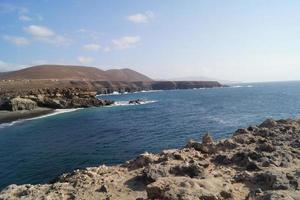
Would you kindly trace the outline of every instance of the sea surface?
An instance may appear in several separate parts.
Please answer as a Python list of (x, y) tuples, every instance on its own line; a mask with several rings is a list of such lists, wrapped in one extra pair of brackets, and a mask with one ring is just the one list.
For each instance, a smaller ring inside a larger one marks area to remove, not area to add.
[[(118, 101), (116, 106), (101, 108), (92, 108), (76, 110), (59, 111), (54, 115), (8, 124), (0, 125), (0, 189), (10, 184), (43, 183), (53, 180), (57, 176), (75, 169), (104, 164), (110, 165), (124, 162), (146, 151), (151, 152), (158, 152), (163, 149), (183, 147), (190, 138), (199, 139), (204, 133), (209, 132), (217, 139), (229, 137), (236, 129), (261, 122), (265, 119), (271, 117), (276, 119), (300, 117), (300, 82), (280, 82), (282, 83), (246, 84), (224, 88), (200, 89), (144, 92), (129, 94), (105, 96), (98, 97)], [(142, 105), (127, 105), (126, 101), (138, 98), (144, 99), (147, 103)]]

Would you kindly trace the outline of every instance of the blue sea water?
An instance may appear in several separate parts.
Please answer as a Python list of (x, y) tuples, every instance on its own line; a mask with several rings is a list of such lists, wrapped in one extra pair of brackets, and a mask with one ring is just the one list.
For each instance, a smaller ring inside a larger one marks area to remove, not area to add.
[(300, 117), (300, 82), (284, 82), (278, 83), (253, 84), (250, 86), (206, 89), (161, 91), (120, 95), (104, 96), (100, 98), (110, 99), (120, 102), (141, 98), (152, 102), (143, 105), (117, 106), (102, 108), (89, 108), (33, 120), (24, 121), (8, 126), (0, 126), (0, 189), (10, 184), (39, 183), (45, 183), (66, 172), (79, 168), (104, 164), (116, 164), (132, 158), (145, 151), (156, 152), (168, 148), (180, 148), (191, 138), (199, 139), (206, 132), (210, 132), (214, 138), (225, 138), (230, 136), (235, 129), (258, 123), (267, 118), (271, 117), (277, 119), (281, 118)]

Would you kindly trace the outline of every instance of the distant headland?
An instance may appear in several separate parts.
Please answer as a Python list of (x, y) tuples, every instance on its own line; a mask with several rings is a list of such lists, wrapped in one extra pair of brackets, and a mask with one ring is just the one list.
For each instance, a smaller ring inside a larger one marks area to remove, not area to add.
[[(113, 101), (103, 100), (96, 97), (99, 94), (109, 94), (115, 92), (123, 93), (126, 92), (135, 92), (145, 90), (162, 90), (181, 89), (204, 88), (222, 87), (223, 85), (216, 81), (156, 81), (149, 77), (133, 70), (127, 68), (123, 69), (113, 69), (105, 71), (95, 67), (60, 65), (39, 65), (15, 71), (0, 73), (0, 109), (7, 112), (0, 111), (0, 122), (11, 121), (7, 119), (15, 119), (19, 117), (23, 118), (27, 118), (27, 116), (38, 115), (38, 109), (43, 114), (50, 112), (54, 109), (62, 109), (106, 106), (114, 103)], [(11, 114), (10, 111), (23, 111), (18, 114)], [(36, 112), (25, 112), (34, 110)]]

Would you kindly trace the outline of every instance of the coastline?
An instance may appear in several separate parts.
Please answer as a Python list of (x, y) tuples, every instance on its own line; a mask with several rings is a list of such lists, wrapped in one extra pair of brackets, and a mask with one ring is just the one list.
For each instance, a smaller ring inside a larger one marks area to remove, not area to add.
[(14, 111), (0, 111), (0, 124), (13, 122), (15, 121), (27, 119), (38, 117), (53, 113), (55, 112), (55, 109), (40, 107), (35, 108), (37, 109), (32, 110)]
[(62, 175), (48, 184), (27, 185), (11, 185), (0, 191), (0, 199), (6, 200), (15, 199), (67, 199), (71, 198), (82, 199), (137, 199), (141, 200), (152, 199), (166, 199), (170, 200), (183, 199), (209, 199), (213, 200), (224, 199), (246, 199), (253, 200), (276, 199), (294, 199), (300, 197), (300, 177), (299, 173), (300, 157), (300, 120), (293, 119), (277, 120), (268, 119), (259, 125), (250, 126), (246, 128), (236, 130), (231, 138), (214, 141), (212, 137), (206, 134), (201, 141), (190, 140), (183, 148), (164, 150), (159, 153), (145, 153), (120, 165), (92, 167), (67, 173)]

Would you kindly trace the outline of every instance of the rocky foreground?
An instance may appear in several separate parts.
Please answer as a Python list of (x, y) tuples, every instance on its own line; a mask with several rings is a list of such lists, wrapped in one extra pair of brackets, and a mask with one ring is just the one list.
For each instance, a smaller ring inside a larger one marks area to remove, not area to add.
[(39, 185), (11, 185), (0, 192), (0, 199), (96, 199), (164, 199), (168, 200), (185, 199), (215, 200), (220, 199), (242, 199), (255, 200), (283, 199), (285, 200), (300, 199), (300, 120), (282, 120), (276, 121), (269, 119), (259, 125), (237, 130), (230, 139), (226, 139), (215, 142), (207, 133), (200, 142), (192, 140), (182, 149), (165, 150), (158, 154), (145, 153), (132, 160), (117, 166), (104, 166), (88, 168), (84, 170), (78, 170), (61, 176), (51, 183)]

